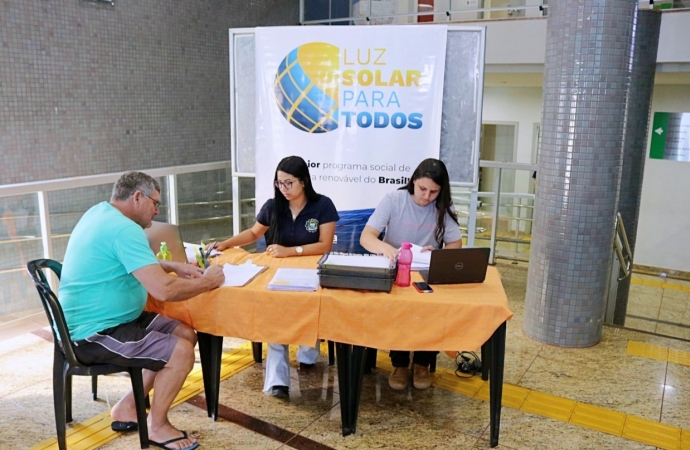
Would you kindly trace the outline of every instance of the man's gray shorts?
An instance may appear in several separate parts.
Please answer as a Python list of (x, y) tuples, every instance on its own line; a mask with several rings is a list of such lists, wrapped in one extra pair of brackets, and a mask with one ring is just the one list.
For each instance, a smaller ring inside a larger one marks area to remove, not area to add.
[(123, 367), (128, 366), (140, 367), (155, 371), (161, 370), (170, 359), (179, 338), (171, 334), (181, 322), (153, 313), (144, 311), (138, 318), (131, 322), (122, 324), (99, 332), (85, 339), (74, 342), (76, 356), (83, 363), (87, 365), (99, 363), (115, 364)]

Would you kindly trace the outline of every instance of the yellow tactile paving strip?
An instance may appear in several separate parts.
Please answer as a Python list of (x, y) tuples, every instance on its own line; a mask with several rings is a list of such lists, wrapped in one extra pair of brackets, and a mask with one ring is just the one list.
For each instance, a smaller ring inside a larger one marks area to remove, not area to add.
[[(671, 450), (690, 450), (690, 431), (677, 427), (619, 412), (508, 384), (503, 384), (502, 406), (531, 413), (649, 445)], [(480, 377), (458, 378), (451, 369), (436, 368), (434, 386), (475, 398), (489, 401), (489, 382), (482, 381)], [(391, 371), (392, 367), (387, 353), (379, 352), (377, 359), (377, 367), (385, 371)], [(658, 347), (648, 353), (657, 356), (664, 352)], [(642, 352), (643, 346), (632, 345), (638, 352)]]
[[(116, 438), (121, 434), (111, 430), (110, 426), (112, 421), (109, 412), (104, 412), (82, 423), (76, 424), (66, 430), (67, 443), (70, 449), (79, 450), (95, 449)], [(223, 354), (221, 364), (221, 381), (237, 373), (254, 364), (250, 343), (246, 343), (238, 348)], [(173, 407), (178, 405), (203, 392), (204, 388), (201, 367), (197, 364), (187, 378), (180, 392), (173, 402)], [(45, 441), (31, 448), (30, 450), (52, 450), (58, 448), (56, 437)]]
[(676, 364), (686, 366), (690, 366), (690, 352), (639, 342), (633, 341), (629, 341), (627, 349), (628, 355), (648, 358), (663, 361), (667, 361)]
[(656, 360), (664, 361), (668, 361), (668, 348), (634, 341), (628, 341), (627, 354), (633, 356), (638, 356)]
[[(503, 406), (531, 413), (664, 449), (690, 450), (690, 431), (639, 417), (508, 384), (504, 384), (502, 402)], [(113, 432), (110, 428), (111, 420), (109, 413), (105, 412), (67, 430), (67, 440), (70, 448), (81, 450), (94, 449), (118, 437), (120, 433)], [(469, 378), (458, 378), (452, 370), (437, 368), (433, 386), (485, 401), (489, 401), (489, 384), (477, 376)], [(690, 365), (690, 353), (642, 343), (630, 341), (627, 354)], [(248, 343), (223, 355), (221, 369), (221, 381), (255, 364), (251, 353), (251, 345)], [(173, 407), (204, 391), (201, 368), (195, 365), (173, 405)], [(387, 352), (379, 352), (377, 356), (377, 368), (388, 372), (392, 369)], [(57, 449), (57, 443), (54, 437), (35, 446), (30, 450)], [(328, 352), (324, 342), (321, 353)], [(291, 358), (295, 359), (295, 351), (291, 348)]]
[(663, 282), (635, 278), (633, 274), (633, 278), (631, 279), (631, 283), (641, 285), (666, 289), (675, 290), (686, 292), (690, 292), (690, 286), (679, 285), (669, 281)]

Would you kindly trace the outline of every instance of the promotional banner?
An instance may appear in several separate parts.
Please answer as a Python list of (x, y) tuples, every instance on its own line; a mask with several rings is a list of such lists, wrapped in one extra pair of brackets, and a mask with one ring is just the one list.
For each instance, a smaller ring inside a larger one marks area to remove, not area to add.
[(307, 161), (315, 190), (330, 197), (341, 214), (374, 208), (385, 194), (405, 185), (417, 165), (425, 158), (439, 156), (443, 83), (447, 30), (446, 26), (368, 26), (330, 27), (291, 27), (257, 28), (255, 36), (257, 110), (256, 125), (256, 188), (257, 211), (266, 200), (273, 197), (273, 176), (278, 163), (284, 156), (299, 155)]

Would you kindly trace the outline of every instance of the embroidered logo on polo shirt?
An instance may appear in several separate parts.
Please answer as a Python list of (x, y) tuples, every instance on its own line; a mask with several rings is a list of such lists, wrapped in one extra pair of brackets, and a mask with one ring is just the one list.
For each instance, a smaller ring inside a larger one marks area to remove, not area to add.
[(319, 223), (317, 219), (308, 219), (310, 220), (306, 221), (305, 226), (306, 230), (311, 233), (314, 233), (318, 231)]

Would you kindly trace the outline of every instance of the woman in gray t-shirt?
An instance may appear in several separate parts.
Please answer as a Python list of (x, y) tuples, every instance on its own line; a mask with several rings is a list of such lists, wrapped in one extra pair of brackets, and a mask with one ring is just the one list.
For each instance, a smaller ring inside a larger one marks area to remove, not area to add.
[[(419, 164), (407, 185), (385, 196), (369, 219), (360, 237), (360, 245), (370, 252), (384, 255), (395, 261), (402, 241), (414, 243), (428, 250), (440, 248), (460, 248), (462, 244), (457, 216), (452, 205), (448, 172), (443, 162), (437, 159), (429, 158)], [(429, 372), (429, 366), (439, 352), (415, 351), (413, 358), (413, 384), (415, 388), (422, 389), (428, 388), (433, 380)], [(408, 379), (408, 369), (410, 362), (410, 352), (390, 350), (390, 356), (394, 369), (389, 378), (391, 388), (399, 390), (407, 388)], [(384, 240), (379, 240), (379, 236), (385, 230)]]

